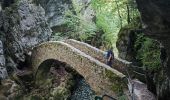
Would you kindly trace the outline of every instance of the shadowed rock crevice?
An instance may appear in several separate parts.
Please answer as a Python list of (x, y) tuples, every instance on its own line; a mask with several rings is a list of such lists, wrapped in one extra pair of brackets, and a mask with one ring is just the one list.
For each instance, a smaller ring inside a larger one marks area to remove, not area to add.
[(3, 8), (8, 7), (16, 1), (14, 0), (2, 0), (2, 8), (5, 9)]
[[(151, 38), (158, 40), (163, 46), (161, 47), (165, 48), (166, 52), (166, 58), (163, 58), (164, 61), (162, 61), (162, 67), (163, 75), (161, 74), (157, 75), (162, 79), (162, 81), (158, 81), (157, 88), (158, 99), (163, 100), (169, 100), (170, 96), (169, 97), (170, 91), (170, 58), (170, 34), (169, 36), (170, 30), (170, 6), (169, 8), (170, 3), (169, 0), (136, 0), (137, 4), (138, 4), (138, 8), (141, 14), (142, 19), (144, 24), (144, 30), (146, 31), (143, 33)], [(164, 55), (163, 53), (160, 55)], [(159, 78), (158, 80), (160, 80)]]

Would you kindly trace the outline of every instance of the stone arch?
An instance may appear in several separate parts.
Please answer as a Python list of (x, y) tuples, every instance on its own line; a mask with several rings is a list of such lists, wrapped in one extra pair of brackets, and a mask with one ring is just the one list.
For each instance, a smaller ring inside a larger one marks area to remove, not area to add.
[(44, 61), (39, 65), (39, 66), (36, 73), (35, 74), (35, 78), (36, 84), (42, 84), (39, 82), (36, 82), (40, 80), (42, 81), (46, 80), (49, 72), (50, 72), (50, 68), (52, 67), (53, 63), (57, 63), (58, 61), (54, 59), (48, 59)]
[(52, 68), (59, 69), (64, 68), (62, 69), (68, 73), (70, 73), (75, 77), (77, 77), (83, 79), (85, 78), (79, 73), (73, 69), (72, 68), (72, 67), (65, 62), (62, 62), (55, 59), (48, 59), (44, 61), (39, 65), (39, 66), (36, 73), (35, 74), (35, 81), (37, 85), (40, 85), (44, 83), (41, 83), (46, 81), (47, 78), (48, 80), (48, 76), (51, 71)]
[(106, 76), (105, 72), (109, 70), (110, 71), (116, 76), (120, 78), (124, 78), (126, 76), (121, 73), (114, 69), (113, 69), (90, 56), (68, 44), (60, 41), (51, 42), (47, 42), (39, 45), (40, 46), (35, 47), (32, 53), (32, 66), (34, 75), (36, 75), (38, 69), (41, 63), (42, 63), (46, 60), (50, 59), (54, 59), (61, 62), (65, 62), (68, 64), (75, 70), (83, 76), (86, 81), (92, 88), (96, 93), (102, 95), (100, 94), (106, 93), (111, 95), (115, 94), (113, 93), (115, 92), (110, 90), (112, 86), (113, 82), (110, 81)]

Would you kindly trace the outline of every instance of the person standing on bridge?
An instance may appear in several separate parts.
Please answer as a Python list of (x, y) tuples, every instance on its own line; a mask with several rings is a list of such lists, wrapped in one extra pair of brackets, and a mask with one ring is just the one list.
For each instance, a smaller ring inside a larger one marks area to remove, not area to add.
[(113, 47), (112, 47), (107, 51), (107, 55), (106, 59), (107, 57), (107, 62), (106, 62), (108, 66), (112, 67), (112, 66), (114, 59), (114, 54), (112, 50), (113, 50)]

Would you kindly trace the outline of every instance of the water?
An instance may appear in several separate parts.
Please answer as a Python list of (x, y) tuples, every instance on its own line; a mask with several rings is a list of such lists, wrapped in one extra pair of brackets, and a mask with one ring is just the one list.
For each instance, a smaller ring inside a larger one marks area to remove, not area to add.
[(80, 79), (77, 84), (74, 90), (70, 99), (71, 100), (94, 100), (94, 95), (95, 95), (93, 90), (91, 88), (86, 82), (84, 79)]

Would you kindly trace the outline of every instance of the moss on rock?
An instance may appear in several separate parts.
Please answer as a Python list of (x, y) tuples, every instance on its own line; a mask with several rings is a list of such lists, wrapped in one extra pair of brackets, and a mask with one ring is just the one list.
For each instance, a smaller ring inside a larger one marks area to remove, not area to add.
[(106, 72), (106, 77), (109, 78), (110, 81), (112, 82), (111, 89), (113, 91), (117, 94), (123, 93), (123, 89), (126, 88), (127, 88), (126, 85), (126, 83), (119, 77), (115, 75), (115, 74), (108, 70), (106, 70), (105, 74)]

